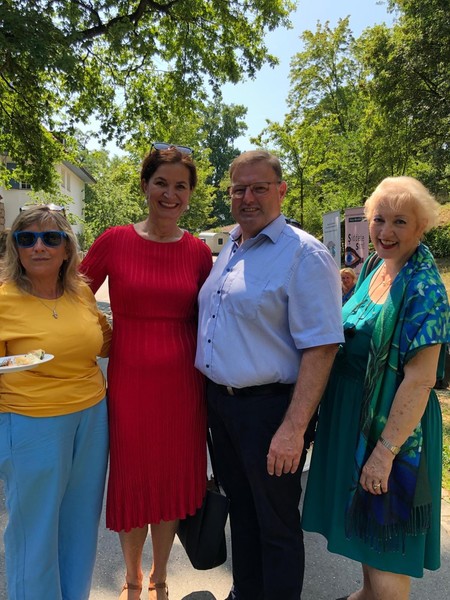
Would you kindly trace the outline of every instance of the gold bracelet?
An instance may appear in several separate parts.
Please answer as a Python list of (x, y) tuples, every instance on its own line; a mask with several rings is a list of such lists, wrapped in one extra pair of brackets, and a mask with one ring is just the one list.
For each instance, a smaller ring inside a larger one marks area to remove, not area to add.
[(392, 444), (380, 435), (379, 439), (380, 443), (388, 449), (395, 456), (399, 454), (401, 448)]

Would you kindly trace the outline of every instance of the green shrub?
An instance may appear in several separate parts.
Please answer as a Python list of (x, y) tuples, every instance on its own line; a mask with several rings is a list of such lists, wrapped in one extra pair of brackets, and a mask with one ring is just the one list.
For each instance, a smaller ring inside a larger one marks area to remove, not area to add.
[(435, 258), (442, 258), (450, 256), (450, 226), (443, 226), (434, 228), (424, 235), (424, 243), (429, 247)]
[(443, 478), (442, 487), (445, 489), (450, 490), (450, 404), (444, 400), (449, 397), (444, 392), (441, 396), (438, 392), (441, 402), (443, 420)]

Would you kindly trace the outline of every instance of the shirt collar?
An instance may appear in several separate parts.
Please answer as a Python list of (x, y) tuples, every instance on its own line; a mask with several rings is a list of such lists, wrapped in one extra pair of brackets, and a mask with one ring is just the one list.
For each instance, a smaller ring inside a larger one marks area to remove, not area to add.
[[(256, 235), (254, 239), (256, 239), (263, 235), (267, 237), (275, 244), (283, 230), (286, 225), (286, 221), (285, 216), (281, 214), (270, 223), (260, 232)], [(242, 231), (240, 225), (237, 225), (230, 233), (230, 237), (233, 242), (237, 244), (242, 234)]]

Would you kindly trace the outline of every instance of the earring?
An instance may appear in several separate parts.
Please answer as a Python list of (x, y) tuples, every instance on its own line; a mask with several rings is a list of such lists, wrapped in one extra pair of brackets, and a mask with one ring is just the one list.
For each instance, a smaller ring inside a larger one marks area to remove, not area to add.
[(190, 206), (188, 203), (186, 206), (186, 210), (187, 212), (190, 208)]

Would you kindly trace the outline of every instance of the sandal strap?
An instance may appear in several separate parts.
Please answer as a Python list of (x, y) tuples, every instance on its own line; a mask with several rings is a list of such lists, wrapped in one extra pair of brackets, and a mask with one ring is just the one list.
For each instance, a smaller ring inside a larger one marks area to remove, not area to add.
[(168, 592), (168, 587), (166, 583), (167, 582), (154, 583), (150, 582), (148, 589), (149, 591), (153, 591), (159, 589), (165, 589), (166, 593)]
[(131, 583), (125, 583), (123, 586), (122, 591), (127, 589), (134, 590), (142, 591), (142, 585), (138, 585)]

